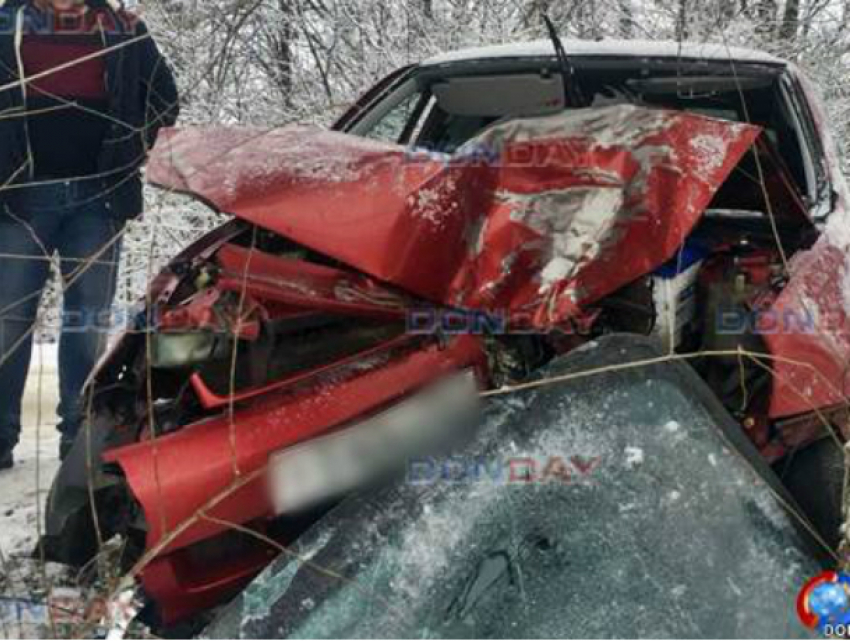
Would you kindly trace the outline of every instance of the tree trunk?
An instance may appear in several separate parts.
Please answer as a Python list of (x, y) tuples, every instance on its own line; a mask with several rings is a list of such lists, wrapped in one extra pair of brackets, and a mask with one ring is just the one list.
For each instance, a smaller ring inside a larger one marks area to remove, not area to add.
[(796, 38), (798, 28), (799, 20), (800, 5), (799, 0), (786, 0), (785, 8), (779, 34), (780, 38), (792, 44)]
[(542, 16), (549, 13), (552, 4), (552, 0), (532, 0), (529, 5), (523, 16), (522, 23), (523, 27), (528, 30), (542, 27)]
[(689, 39), (690, 35), (688, 27), (688, 11), (687, 0), (679, 0), (678, 12), (676, 28), (676, 39), (681, 42)]
[(619, 31), (622, 38), (629, 39), (634, 38), (635, 32), (634, 7), (631, 0), (618, 0), (619, 15), (618, 24)]
[(409, 0), (407, 8), (409, 19), (408, 24), (412, 35), (419, 40), (426, 39), (434, 17), (433, 10), (433, 0)]
[(758, 0), (754, 7), (755, 12), (756, 26), (756, 32), (767, 40), (772, 40), (776, 33), (775, 28), (778, 15), (778, 9), (777, 0)]
[(294, 53), (294, 41), (296, 37), (295, 20), (296, 13), (294, 4), (296, 0), (278, 0), (279, 23), (271, 41), (273, 58), (274, 80), (282, 96), (286, 106), (290, 106), (292, 101)]

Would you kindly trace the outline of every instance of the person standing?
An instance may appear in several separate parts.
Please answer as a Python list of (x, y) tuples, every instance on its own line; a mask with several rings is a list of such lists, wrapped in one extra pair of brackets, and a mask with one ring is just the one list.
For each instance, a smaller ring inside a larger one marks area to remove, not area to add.
[(39, 300), (48, 281), (52, 256), (58, 255), (63, 287), (62, 329), (59, 341), (60, 459), (67, 454), (84, 418), (82, 389), (104, 347), (109, 313), (114, 296), (123, 225), (143, 211), (141, 168), (161, 126), (173, 126), (180, 110), (174, 76), (143, 22), (115, 0), (0, 0), (0, 391), (0, 470), (14, 466), (13, 451), (19, 439), (23, 393), (29, 367)]

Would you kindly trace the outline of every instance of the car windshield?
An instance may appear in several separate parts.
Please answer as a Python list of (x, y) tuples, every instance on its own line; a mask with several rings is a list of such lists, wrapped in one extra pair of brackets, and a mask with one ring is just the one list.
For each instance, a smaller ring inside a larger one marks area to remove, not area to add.
[[(278, 559), (221, 616), (207, 633), (220, 638), (415, 638), (557, 638), (561, 637), (738, 638), (796, 637), (807, 635), (796, 619), (794, 599), (803, 582), (820, 571), (807, 546), (774, 497), (783, 491), (693, 372), (681, 363), (668, 363), (574, 380), (492, 400), (477, 437), (453, 458), (412, 460), (405, 478), (395, 484), (346, 500), (299, 540), (291, 552)], [(643, 359), (659, 354), (647, 340), (615, 336), (552, 363), (543, 376)]]
[[(813, 158), (802, 124), (809, 116), (799, 111), (791, 99), (781, 66), (747, 63), (705, 62), (701, 64), (636, 58), (604, 61), (576, 58), (577, 79), (588, 107), (622, 103), (684, 111), (761, 126), (782, 157), (802, 194), (814, 194), (817, 188)], [(490, 124), (511, 118), (546, 115), (571, 107), (565, 103), (563, 82), (557, 66), (550, 58), (529, 61), (456, 63), (432, 68), (419, 68), (370, 105), (349, 128), (350, 133), (451, 154)]]

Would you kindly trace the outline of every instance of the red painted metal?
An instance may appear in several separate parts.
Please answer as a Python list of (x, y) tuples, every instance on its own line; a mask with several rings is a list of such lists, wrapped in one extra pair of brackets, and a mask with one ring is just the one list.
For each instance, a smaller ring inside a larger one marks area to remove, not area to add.
[(406, 311), (416, 304), (413, 298), (389, 288), (368, 277), (349, 270), (329, 267), (305, 261), (277, 257), (259, 251), (228, 244), (222, 247), (215, 256), (223, 271), (215, 289), (249, 294), (264, 301), (273, 301), (301, 309), (320, 310), (342, 314), (354, 314), (388, 318), (404, 318)]
[(828, 119), (813, 87), (799, 69), (791, 65), (789, 69), (795, 88), (803, 98), (814, 122), (817, 138), (824, 154), (824, 165), (832, 191), (831, 216), (830, 224), (836, 229), (836, 234), (824, 233), (811, 250), (797, 255), (792, 262), (790, 280), (771, 310), (777, 318), (803, 318), (814, 322), (814, 329), (799, 329), (796, 321), (791, 329), (785, 321), (783, 331), (764, 335), (764, 339), (773, 358), (774, 384), (769, 413), (775, 419), (803, 414), (838, 403), (845, 404), (850, 387), (848, 372), (850, 368), (850, 325), (842, 282), (846, 282), (848, 246), (845, 238), (850, 225), (850, 194), (842, 174), (836, 146), (833, 141)]
[(813, 249), (795, 257), (790, 280), (770, 310), (776, 319), (780, 319), (780, 331), (762, 334), (772, 357), (774, 387), (769, 413), (773, 418), (787, 417), (842, 403), (850, 390), (850, 320), (844, 305), (841, 276), (845, 271), (846, 254), (823, 236)]
[(250, 389), (226, 395), (218, 394), (209, 388), (197, 372), (190, 377), (190, 382), (202, 405), (206, 409), (218, 409), (228, 406), (233, 402), (240, 403), (302, 382), (311, 380), (322, 374), (330, 374), (347, 366), (356, 367), (359, 363), (368, 362), (373, 358), (381, 358), (387, 351), (397, 347), (402, 347), (410, 342), (409, 337), (402, 336), (376, 348), (346, 358), (338, 362), (323, 366), (307, 372), (298, 373), (256, 389)]
[(247, 298), (230, 302), (222, 301), (222, 295), (227, 289), (210, 288), (199, 293), (184, 305), (159, 308), (153, 321), (157, 332), (177, 332), (191, 330), (204, 330), (237, 335), (241, 340), (256, 340), (260, 332), (262, 322), (268, 318), (265, 309), (255, 301)]
[[(265, 465), (270, 453), (327, 432), (376, 409), (452, 371), (479, 364), (483, 358), (478, 339), (471, 337), (458, 337), (443, 349), (435, 344), (425, 348), (417, 338), (409, 339), (409, 350), (403, 354), (386, 353), (385, 358), (373, 358), (371, 369), (368, 362), (341, 366), (331, 376), (326, 373), (310, 383), (304, 381), (258, 399), (255, 403), (237, 409), (233, 421), (238, 427), (231, 440), (230, 420), (226, 414), (188, 426), (177, 432), (107, 452), (106, 459), (120, 463), (132, 490), (144, 508), (149, 527), (148, 546), (154, 546), (168, 533), (191, 517), (209, 498), (226, 489), (236, 479), (234, 463), (243, 475)], [(215, 512), (218, 517), (242, 522), (269, 514), (270, 508), (263, 483), (259, 481), (243, 488), (219, 505)], [(206, 522), (189, 529), (166, 549), (173, 550), (220, 532), (223, 526)]]
[[(131, 490), (143, 508), (148, 526), (147, 549), (152, 549), (183, 524), (189, 522), (211, 498), (225, 491), (239, 478), (262, 470), (273, 452), (339, 428), (447, 374), (471, 366), (483, 372), (485, 358), (479, 337), (459, 336), (444, 345), (417, 337), (408, 337), (401, 348), (397, 341), (354, 362), (350, 360), (331, 369), (326, 368), (237, 406), (232, 422), (227, 413), (184, 427), (178, 432), (106, 452), (104, 459), (120, 464)], [(145, 586), (160, 605), (166, 622), (172, 622), (235, 585), (258, 569), (249, 558), (212, 570), (202, 581), (192, 572), (183, 572), (186, 550), (193, 544), (210, 539), (228, 530), (222, 523), (199, 519), (163, 548), (156, 561), (142, 576)], [(221, 521), (241, 524), (273, 516), (265, 476), (261, 474), (209, 510), (209, 515)], [(180, 582), (197, 581), (195, 596), (188, 595)]]
[[(254, 549), (244, 550), (237, 556), (225, 559), (217, 559), (215, 563), (197, 563), (191, 557), (191, 550), (185, 548), (165, 556), (157, 557), (145, 569), (142, 575), (142, 583), (147, 593), (153, 597), (159, 605), (162, 618), (168, 624), (177, 622), (193, 614), (215, 606), (236, 595), (259, 572), (279, 554), (279, 548), (266, 545), (254, 538)], [(261, 524), (250, 524), (252, 529), (262, 534)]]
[(348, 135), (301, 127), (268, 130), (195, 128), (165, 132), (147, 171), (152, 183), (195, 195), (213, 206), (275, 232), (434, 303), (492, 311), (520, 311), (542, 330), (566, 321), (581, 306), (593, 302), (663, 263), (677, 251), (720, 185), (759, 135), (759, 128), (682, 113), (621, 106), (595, 110), (585, 110), (494, 126), (467, 144), (466, 153), (440, 158)]

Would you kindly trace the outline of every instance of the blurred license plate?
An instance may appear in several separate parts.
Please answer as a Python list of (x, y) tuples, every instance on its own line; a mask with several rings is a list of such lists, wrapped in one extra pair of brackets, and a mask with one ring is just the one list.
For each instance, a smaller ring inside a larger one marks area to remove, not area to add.
[(310, 507), (326, 499), (341, 495), (362, 486), (402, 467), (409, 458), (423, 455), (435, 447), (445, 444), (458, 433), (458, 427), (474, 424), (478, 406), (478, 388), (474, 373), (470, 370), (446, 378), (404, 399), (385, 410), (363, 421), (324, 437), (314, 439), (272, 454), (269, 461), (269, 480), (272, 503), (276, 514), (289, 513)]

